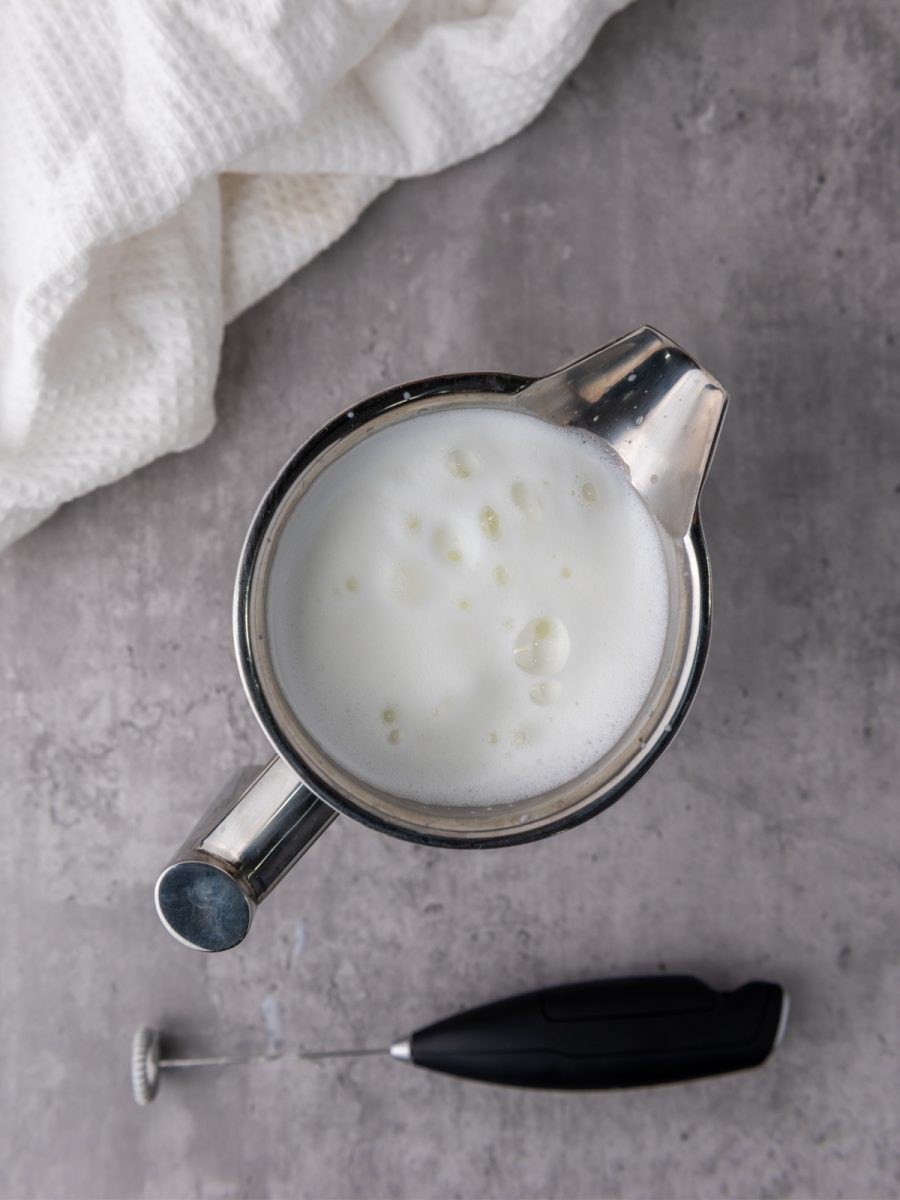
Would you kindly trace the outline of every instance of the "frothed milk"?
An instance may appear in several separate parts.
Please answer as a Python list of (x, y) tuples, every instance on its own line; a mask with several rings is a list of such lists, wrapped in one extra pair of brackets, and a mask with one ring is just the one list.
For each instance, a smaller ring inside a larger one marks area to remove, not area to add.
[(570, 780), (603, 756), (630, 726), (651, 689), (661, 660), (667, 628), (668, 586), (662, 547), (655, 523), (615, 454), (598, 437), (509, 411), (474, 408), (419, 415), (373, 435), (329, 466), (301, 500), (278, 539), (269, 580), (266, 609), (270, 653), (280, 688), (306, 731), (332, 759), (367, 783), (400, 797), (445, 804), (493, 804), (531, 797)]

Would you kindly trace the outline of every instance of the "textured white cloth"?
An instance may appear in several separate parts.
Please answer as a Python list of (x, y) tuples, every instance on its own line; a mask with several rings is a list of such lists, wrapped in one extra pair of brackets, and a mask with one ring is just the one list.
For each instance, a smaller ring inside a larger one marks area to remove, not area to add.
[(115, 479), (168, 451), (185, 449), (207, 436), (214, 421), (212, 398), (224, 323), (272, 289), (346, 230), (370, 201), (398, 178), (434, 171), (501, 142), (532, 119), (586, 50), (600, 24), (629, 0), (4, 0), (0, 25), (0, 548), (30, 529), (66, 500)]

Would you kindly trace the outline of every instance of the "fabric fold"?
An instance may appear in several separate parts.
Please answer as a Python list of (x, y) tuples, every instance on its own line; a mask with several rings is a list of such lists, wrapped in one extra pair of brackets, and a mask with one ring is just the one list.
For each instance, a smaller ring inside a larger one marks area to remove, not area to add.
[(33, 528), (61, 503), (206, 437), (214, 423), (213, 396), (223, 326), (342, 235), (371, 201), (398, 179), (435, 171), (500, 143), (532, 120), (587, 49), (599, 26), (629, 0), (249, 0), (222, 4), (215, 0), (14, 0), (2, 14), (3, 109), (0, 124), (0, 324), (0, 549)]

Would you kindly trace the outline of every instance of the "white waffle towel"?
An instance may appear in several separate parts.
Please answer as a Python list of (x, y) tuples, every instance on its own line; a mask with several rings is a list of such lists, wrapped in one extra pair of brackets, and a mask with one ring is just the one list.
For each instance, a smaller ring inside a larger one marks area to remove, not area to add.
[(28, 531), (66, 500), (120, 477), (166, 452), (188, 448), (208, 435), (215, 419), (212, 400), (223, 326), (341, 235), (371, 200), (398, 178), (432, 172), (498, 144), (531, 121), (586, 50), (601, 23), (629, 0), (5, 0), (0, 24), (0, 548)]

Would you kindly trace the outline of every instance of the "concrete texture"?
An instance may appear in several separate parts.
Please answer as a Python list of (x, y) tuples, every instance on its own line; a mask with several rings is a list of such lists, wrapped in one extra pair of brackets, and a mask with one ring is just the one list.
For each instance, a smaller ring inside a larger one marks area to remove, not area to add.
[[(0, 562), (5, 914), (0, 934), (3, 1029), (0, 1182), (5, 1197), (895, 1197), (900, 1195), (900, 965), (897, 702), (900, 679), (900, 415), (897, 404), (900, 249), (900, 22), (894, 2), (642, 0), (614, 19), (548, 110), (522, 137), (454, 171), (393, 189), (336, 248), (231, 327), (224, 348), (217, 431), (207, 443), (70, 506)], [(623, 802), (580, 830), (529, 847), (469, 854), (412, 847), (340, 820), (268, 902), (245, 946), (219, 958), (180, 949), (159, 927), (150, 900), (155, 874), (213, 793), (242, 762), (263, 760), (267, 749), (239, 690), (229, 638), (232, 572), (256, 500), (289, 451), (331, 414), (391, 382), (459, 368), (541, 373), (647, 320), (682, 342), (729, 387), (734, 399), (703, 503), (716, 583), (714, 643), (701, 693), (677, 743)], [(792, 989), (795, 1017), (781, 1052), (760, 1072), (655, 1091), (574, 1096), (516, 1093), (456, 1082), (376, 1059), (316, 1066), (285, 1062), (167, 1079), (154, 1106), (139, 1111), (128, 1096), (127, 1061), (132, 1028), (150, 1019), (192, 1051), (263, 1048), (279, 1029), (287, 1045), (377, 1044), (467, 1004), (551, 982), (645, 970), (698, 972), (720, 987), (769, 976)]]

